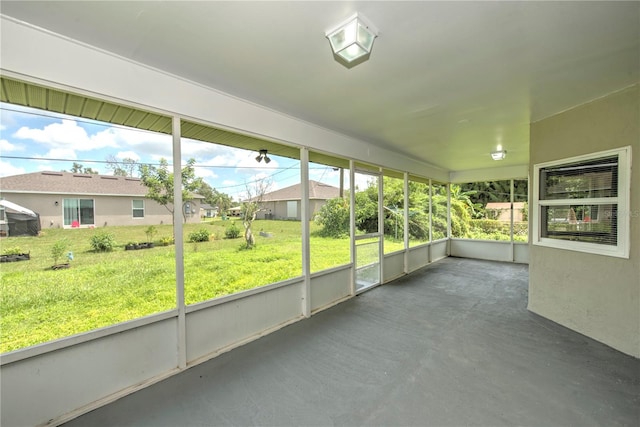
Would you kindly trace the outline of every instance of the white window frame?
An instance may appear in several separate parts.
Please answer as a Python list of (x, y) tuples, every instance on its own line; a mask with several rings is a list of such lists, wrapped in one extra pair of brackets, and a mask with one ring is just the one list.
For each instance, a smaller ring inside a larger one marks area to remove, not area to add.
[[(533, 218), (531, 241), (533, 245), (541, 246), (629, 259), (630, 237), (630, 190), (631, 168), (631, 146), (603, 151), (534, 165), (532, 198), (533, 204), (532, 214)], [(599, 199), (568, 199), (540, 200), (540, 169), (579, 162), (588, 161), (614, 156), (618, 156), (618, 188), (617, 197), (610, 197)], [(611, 245), (546, 238), (541, 236), (543, 215), (542, 208), (548, 206), (573, 205), (582, 200), (588, 203), (593, 201), (617, 205), (617, 245)]]
[[(136, 220), (140, 219), (144, 219), (146, 214), (145, 210), (145, 206), (144, 199), (132, 199), (132, 218)], [(142, 208), (136, 208), (133, 203), (137, 201), (141, 201), (142, 203)], [(134, 213), (135, 211), (139, 211), (141, 210), (142, 212), (142, 216), (135, 216)]]

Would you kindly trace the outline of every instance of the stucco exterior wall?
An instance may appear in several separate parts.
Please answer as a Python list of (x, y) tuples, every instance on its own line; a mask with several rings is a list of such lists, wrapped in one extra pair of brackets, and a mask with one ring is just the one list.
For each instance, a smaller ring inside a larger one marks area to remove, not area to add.
[[(301, 205), (300, 201), (296, 201), (296, 217), (292, 218), (288, 216), (287, 201), (277, 201), (273, 202), (261, 202), (261, 210), (257, 215), (257, 219), (268, 219), (270, 214), (270, 219), (281, 220), (301, 220)], [(313, 220), (321, 208), (326, 202), (326, 200), (313, 199), (309, 201), (309, 216), (308, 220)]]
[[(68, 198), (94, 199), (94, 226), (99, 227), (107, 226), (172, 224), (172, 216), (166, 208), (151, 200), (140, 197), (124, 196), (101, 196), (79, 195), (22, 193), (2, 193), (3, 198), (36, 212), (40, 215), (41, 227), (42, 229), (63, 227), (63, 199)], [(145, 209), (144, 218), (133, 218), (132, 203), (133, 199), (144, 200)], [(199, 212), (199, 200), (189, 201), (194, 214), (187, 217), (187, 222), (196, 223), (200, 221)]]
[(640, 94), (639, 85), (626, 89), (532, 124), (530, 146), (530, 170), (534, 164), (626, 146), (632, 146), (631, 207), (630, 212), (623, 212), (630, 217), (630, 258), (626, 259), (530, 245), (530, 260), (529, 310), (635, 357), (640, 357), (640, 171), (633, 156), (637, 159), (640, 154)]

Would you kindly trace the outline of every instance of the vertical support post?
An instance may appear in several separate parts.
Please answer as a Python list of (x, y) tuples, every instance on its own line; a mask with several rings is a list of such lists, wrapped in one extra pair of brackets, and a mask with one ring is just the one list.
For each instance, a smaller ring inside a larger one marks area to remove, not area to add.
[(310, 246), (309, 201), (309, 154), (308, 149), (304, 147), (300, 149), (300, 163), (301, 169), (300, 174), (301, 184), (301, 209), (302, 243), (302, 271), (304, 279), (302, 302), (302, 314), (307, 318), (311, 316), (311, 299), (310, 266)]
[(452, 235), (451, 226), (451, 183), (446, 184), (447, 192), (447, 249), (447, 256), (450, 256), (451, 252), (451, 239)]
[(349, 194), (350, 202), (349, 200), (350, 208), (350, 241), (351, 245), (350, 256), (350, 260), (352, 268), (350, 291), (350, 295), (352, 296), (356, 294), (356, 268), (357, 270), (356, 260), (355, 225), (355, 163), (353, 160), (349, 160), (350, 176), (350, 189)]
[(176, 286), (176, 297), (178, 313), (177, 338), (177, 350), (178, 368), (182, 369), (186, 368), (186, 319), (185, 304), (184, 281), (184, 257), (183, 232), (183, 211), (181, 152), (181, 122), (179, 117), (173, 116), (172, 121), (173, 153), (174, 199), (174, 209), (173, 222), (175, 241), (175, 264)]
[(432, 202), (433, 196), (432, 181), (430, 178), (428, 182), (429, 190), (429, 199), (428, 203), (429, 211), (428, 215), (429, 227), (429, 231), (428, 238), (429, 242), (428, 253), (428, 263), (431, 263), (433, 258), (432, 253), (433, 231), (433, 223), (432, 219), (433, 215)]
[(514, 179), (510, 179), (510, 204), (511, 208), (510, 213), (510, 258), (512, 262), (515, 262), (515, 255), (514, 250), (515, 252), (514, 241), (514, 202), (515, 198), (514, 191)]
[(404, 225), (404, 273), (407, 274), (409, 273), (409, 176), (407, 172), (404, 172), (404, 207), (403, 209), (404, 215), (403, 214)]
[(380, 276), (379, 283), (384, 283), (384, 188), (383, 171), (380, 167), (377, 175), (378, 185), (378, 223), (379, 255), (379, 274)]

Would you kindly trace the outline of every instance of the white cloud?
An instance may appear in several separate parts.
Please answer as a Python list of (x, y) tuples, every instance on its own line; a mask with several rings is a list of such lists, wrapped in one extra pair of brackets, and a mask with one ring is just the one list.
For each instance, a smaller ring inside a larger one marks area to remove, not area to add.
[(35, 162), (37, 162), (37, 170), (40, 171), (49, 171), (56, 170), (60, 169), (59, 164), (54, 166), (54, 164), (53, 163), (46, 160), (41, 161), (39, 160)]
[(117, 148), (118, 144), (115, 139), (111, 128), (93, 135), (89, 135), (85, 129), (79, 126), (75, 120), (63, 119), (62, 121), (50, 124), (41, 129), (31, 128), (24, 126), (18, 129), (13, 136), (15, 138), (29, 140), (42, 144), (51, 149), (60, 149), (78, 151), (89, 151), (108, 147)]
[(141, 158), (138, 154), (132, 151), (120, 151), (122, 152), (118, 152), (115, 156), (116, 158), (122, 160), (127, 159), (131, 159), (137, 162), (139, 162)]
[(45, 158), (56, 159), (75, 160), (78, 158), (74, 150), (69, 148), (55, 148), (50, 150), (42, 157)]
[(24, 147), (16, 145), (11, 143), (5, 139), (1, 139), (0, 142), (0, 153), (5, 152), (11, 152), (20, 151), (24, 150)]
[(4, 161), (0, 160), (0, 176), (9, 176), (22, 174), (26, 173), (25, 169), (21, 167), (16, 167), (9, 163)]
[(207, 179), (214, 179), (218, 177), (218, 175), (210, 168), (198, 167), (194, 167), (195, 172), (196, 176)]
[(7, 127), (3, 124), (0, 123), (0, 131), (3, 131), (7, 129)]

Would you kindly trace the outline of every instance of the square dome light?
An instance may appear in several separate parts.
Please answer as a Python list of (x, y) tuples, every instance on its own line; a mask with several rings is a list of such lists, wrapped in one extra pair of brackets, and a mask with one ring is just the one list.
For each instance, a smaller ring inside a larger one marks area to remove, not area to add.
[(360, 15), (356, 13), (342, 24), (333, 30), (326, 33), (326, 37), (329, 39), (334, 55), (348, 64), (357, 63), (367, 59), (371, 52), (375, 38), (377, 37), (377, 31)]

